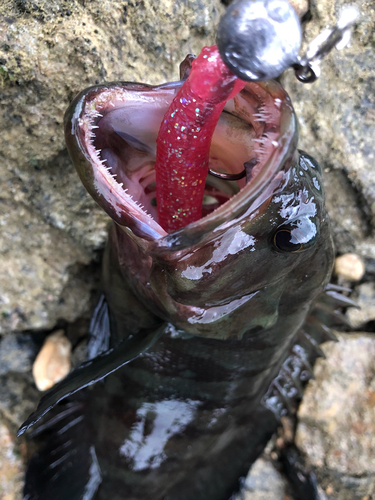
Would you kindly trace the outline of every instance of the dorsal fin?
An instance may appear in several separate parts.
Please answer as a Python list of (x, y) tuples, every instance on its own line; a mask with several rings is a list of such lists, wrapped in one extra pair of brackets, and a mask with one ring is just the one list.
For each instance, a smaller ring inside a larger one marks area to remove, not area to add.
[(313, 378), (312, 366), (318, 357), (325, 357), (324, 353), (320, 347), (321, 343), (328, 341), (337, 341), (337, 337), (329, 326), (338, 322), (346, 324), (345, 317), (341, 312), (337, 311), (337, 307), (358, 307), (356, 303), (343, 294), (351, 290), (345, 288), (329, 284), (323, 292), (317, 297), (296, 337), (288, 355), (281, 367), (278, 375), (272, 382), (262, 402), (268, 408), (273, 412), (278, 419), (287, 414), (295, 412), (302, 397), (304, 386), (309, 379)]

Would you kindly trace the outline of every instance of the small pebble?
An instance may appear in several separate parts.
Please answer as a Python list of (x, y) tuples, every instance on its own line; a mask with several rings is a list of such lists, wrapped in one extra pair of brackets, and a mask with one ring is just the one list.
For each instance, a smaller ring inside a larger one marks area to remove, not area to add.
[(334, 269), (334, 273), (338, 276), (351, 281), (357, 281), (361, 280), (364, 275), (365, 271), (365, 266), (364, 262), (361, 257), (353, 253), (348, 253), (340, 256), (336, 258), (335, 263)]
[(35, 383), (39, 391), (44, 391), (50, 388), (65, 377), (69, 373), (71, 366), (71, 343), (65, 336), (63, 330), (58, 330), (46, 339), (42, 348), (38, 354), (33, 365), (32, 371)]
[(289, 2), (293, 7), (297, 13), (297, 14), (299, 17), (303, 17), (307, 12), (309, 9), (309, 1), (307, 0), (289, 0)]

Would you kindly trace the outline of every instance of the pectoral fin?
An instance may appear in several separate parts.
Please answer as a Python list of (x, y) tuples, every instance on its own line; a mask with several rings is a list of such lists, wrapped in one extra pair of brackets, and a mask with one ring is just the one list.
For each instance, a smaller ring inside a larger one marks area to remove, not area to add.
[(151, 347), (164, 331), (164, 325), (153, 332), (140, 332), (132, 337), (125, 340), (115, 347), (84, 363), (71, 373), (63, 380), (47, 392), (40, 400), (37, 410), (30, 415), (20, 428), (17, 435), (20, 436), (58, 403), (67, 397), (77, 392), (82, 389), (91, 385), (104, 378), (136, 358)]

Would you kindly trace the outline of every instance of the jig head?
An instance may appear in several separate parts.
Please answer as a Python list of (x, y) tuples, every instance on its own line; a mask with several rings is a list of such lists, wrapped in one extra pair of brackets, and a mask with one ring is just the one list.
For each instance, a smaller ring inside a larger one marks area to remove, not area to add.
[(323, 58), (334, 48), (341, 49), (347, 45), (350, 39), (351, 29), (359, 17), (359, 12), (357, 7), (353, 5), (343, 7), (339, 14), (336, 25), (323, 31), (308, 45), (305, 55), (299, 56), (302, 34), (300, 21), (294, 9), (287, 0), (236, 0), (228, 8), (220, 22), (218, 30), (217, 43), (221, 57), (235, 75), (246, 81), (255, 81), (266, 80), (278, 77), (289, 67), (293, 68), (299, 81), (306, 83), (314, 82), (320, 75), (320, 64)]
[(221, 19), (218, 30), (217, 43), (220, 54), (224, 62), (236, 76), (245, 81), (257, 81), (273, 79), (277, 77), (296, 62), (301, 43), (302, 33), (300, 22), (296, 12), (287, 0), (236, 0), (229, 7)]

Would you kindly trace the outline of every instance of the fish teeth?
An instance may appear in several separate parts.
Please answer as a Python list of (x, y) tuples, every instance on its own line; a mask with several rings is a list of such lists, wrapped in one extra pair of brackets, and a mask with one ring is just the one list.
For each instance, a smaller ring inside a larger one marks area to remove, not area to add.
[[(102, 149), (96, 149), (92, 138), (90, 141), (94, 147), (97, 160), (101, 167), (105, 170), (107, 174), (111, 179), (121, 190), (126, 196), (126, 197), (131, 204), (136, 207), (140, 210), (147, 216), (153, 219), (153, 217), (147, 211), (144, 205), (135, 201), (132, 195), (128, 192), (128, 188), (124, 188), (124, 183), (117, 182), (117, 174), (110, 171), (114, 168), (113, 167), (105, 164), (109, 160), (106, 158), (101, 158), (100, 154), (102, 151)], [(92, 131), (91, 138), (96, 136)], [(93, 126), (93, 128), (100, 128), (96, 126)]]

